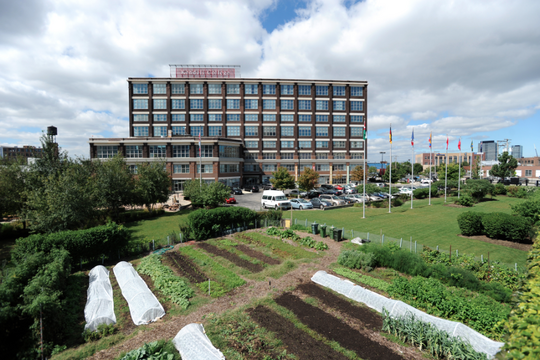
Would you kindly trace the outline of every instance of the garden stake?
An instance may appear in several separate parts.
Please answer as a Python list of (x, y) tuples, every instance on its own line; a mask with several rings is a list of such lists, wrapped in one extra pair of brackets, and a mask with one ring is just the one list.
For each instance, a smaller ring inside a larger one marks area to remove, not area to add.
[(458, 257), (458, 251), (456, 248), (456, 260)]
[(369, 231), (367, 234), (367, 239), (369, 243)]
[(483, 253), (481, 256), (481, 262), (483, 263), (484, 262), (483, 259)]
[(452, 254), (451, 245), (450, 246), (449, 255), (449, 260), (451, 264), (451, 258)]
[(210, 279), (207, 281), (209, 281), (208, 286), (209, 284), (208, 289), (208, 293), (210, 297)]
[(439, 251), (439, 247), (438, 244), (436, 248), (437, 250), (438, 251)]
[(152, 248), (154, 252), (155, 249), (155, 242), (153, 238), (152, 243)]
[(384, 234), (382, 234), (381, 241), (382, 244), (384, 244)]
[(412, 252), (412, 235), (410, 238), (410, 252)]
[(307, 218), (305, 221), (305, 227), (307, 227)]
[(170, 245), (170, 241), (169, 236), (167, 236), (168, 246)]
[(402, 248), (402, 237), (400, 240), (400, 248)]
[(515, 263), (515, 271), (517, 272), (518, 271), (517, 268), (517, 263)]

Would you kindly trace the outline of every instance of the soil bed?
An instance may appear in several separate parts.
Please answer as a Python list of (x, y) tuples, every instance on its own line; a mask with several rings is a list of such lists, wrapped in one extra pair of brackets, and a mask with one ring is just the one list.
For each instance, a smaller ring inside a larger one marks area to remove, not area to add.
[(464, 238), (477, 240), (482, 241), (488, 243), (499, 245), (524, 251), (529, 251), (533, 248), (531, 244), (519, 243), (503, 240), (492, 239), (484, 235), (472, 236), (464, 236), (460, 234), (458, 234), (458, 236)]
[(311, 329), (331, 340), (336, 341), (344, 347), (354, 352), (363, 359), (386, 359), (384, 360), (404, 359), (402, 356), (398, 355), (388, 348), (372, 340), (340, 320), (316, 307), (306, 303), (296, 296), (289, 293), (288, 292), (275, 299), (276, 303), (292, 311), (298, 318), (303, 323)]
[(269, 265), (277, 265), (281, 263), (281, 261), (277, 259), (272, 258), (266, 255), (261, 252), (254, 250), (247, 246), (242, 244), (239, 244), (235, 247), (247, 255), (251, 257), (259, 260)]
[(182, 255), (177, 252), (165, 252), (165, 257), (170, 260), (170, 262), (180, 273), (185, 275), (189, 280), (195, 283), (200, 283), (206, 281), (207, 279), (198, 269), (196, 265), (187, 257)]
[(225, 250), (219, 248), (213, 245), (204, 242), (197, 245), (197, 246), (207, 252), (224, 258), (231, 262), (237, 266), (244, 268), (252, 272), (252, 273), (256, 273), (261, 271), (265, 268), (259, 264), (254, 264), (248, 261), (241, 258), (237, 255)]
[(347, 301), (313, 283), (303, 283), (296, 288), (305, 294), (316, 298), (329, 307), (333, 308), (344, 314), (361, 322), (365, 327), (376, 331), (380, 331), (382, 327), (382, 319), (380, 315), (375, 313), (367, 308), (354, 305)]
[(284, 343), (290, 353), (294, 354), (300, 359), (312, 360), (313, 359), (324, 359), (349, 360), (346, 356), (334, 350), (327, 345), (316, 340), (300, 329), (296, 328), (294, 324), (285, 318), (265, 307), (259, 305), (256, 308), (248, 310), (248, 313), (254, 321), (266, 329), (275, 333), (277, 337)]

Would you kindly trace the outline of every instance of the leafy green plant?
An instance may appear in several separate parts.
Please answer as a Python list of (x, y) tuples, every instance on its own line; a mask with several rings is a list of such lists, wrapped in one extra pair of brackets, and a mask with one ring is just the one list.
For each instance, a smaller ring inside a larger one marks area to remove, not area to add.
[(337, 267), (333, 269), (334, 272), (347, 278), (360, 283), (365, 284), (383, 291), (387, 291), (390, 286), (390, 284), (383, 280), (361, 274), (348, 269), (340, 267)]
[(531, 219), (534, 223), (538, 223), (540, 220), (540, 198), (531, 198), (533, 199), (528, 199), (515, 205), (511, 205), (512, 211), (514, 214), (522, 216)]
[(374, 262), (374, 253), (368, 253), (352, 250), (351, 250), (341, 252), (338, 258), (338, 263), (349, 268), (354, 269), (363, 269), (369, 271), (373, 268)]
[(505, 195), (507, 194), (507, 190), (503, 183), (497, 183), (494, 188), (494, 194), (497, 195)]
[(471, 196), (467, 195), (464, 195), (455, 201), (455, 203), (462, 206), (471, 207), (474, 205), (474, 200)]
[(85, 330), (83, 334), (83, 337), (86, 342), (89, 342), (98, 340), (107, 336), (115, 334), (117, 331), (117, 326), (114, 324), (106, 325), (108, 324), (100, 324), (97, 329), (98, 330), (94, 331)]
[(201, 209), (191, 212), (188, 217), (188, 222), (190, 230), (190, 237), (198, 241), (210, 238), (216, 231), (216, 225), (222, 229), (237, 227), (243, 226), (255, 221), (258, 217), (256, 211), (241, 207), (221, 207), (210, 210)]
[(461, 234), (465, 236), (471, 236), (480, 235), (484, 233), (484, 229), (482, 223), (482, 216), (480, 213), (472, 212), (468, 211), (460, 214), (457, 218), (457, 221), (460, 228)]
[(180, 358), (175, 350), (171, 349), (172, 345), (167, 346), (168, 344), (162, 340), (149, 343), (146, 343), (141, 347), (139, 349), (133, 350), (124, 355), (120, 360), (174, 360)]
[(327, 244), (321, 241), (319, 241), (315, 244), (314, 248), (317, 250), (321, 251), (328, 250), (328, 248), (329, 248)]

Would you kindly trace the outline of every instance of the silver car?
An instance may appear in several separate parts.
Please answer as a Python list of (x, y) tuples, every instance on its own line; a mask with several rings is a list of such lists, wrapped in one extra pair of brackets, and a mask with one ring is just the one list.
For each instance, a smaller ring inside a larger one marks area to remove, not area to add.
[(308, 209), (313, 209), (313, 205), (311, 202), (304, 199), (291, 199), (290, 201), (293, 209), (301, 209), (299, 210)]
[(330, 202), (334, 205), (336, 206), (339, 205), (345, 205), (345, 202), (335, 195), (324, 194), (319, 196), (320, 199), (323, 200)]

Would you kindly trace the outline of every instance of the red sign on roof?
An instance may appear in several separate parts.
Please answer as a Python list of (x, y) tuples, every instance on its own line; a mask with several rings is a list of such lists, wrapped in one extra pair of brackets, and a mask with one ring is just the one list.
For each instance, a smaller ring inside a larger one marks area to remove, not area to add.
[(176, 77), (179, 78), (235, 78), (235, 68), (204, 68), (182, 67), (176, 67)]

